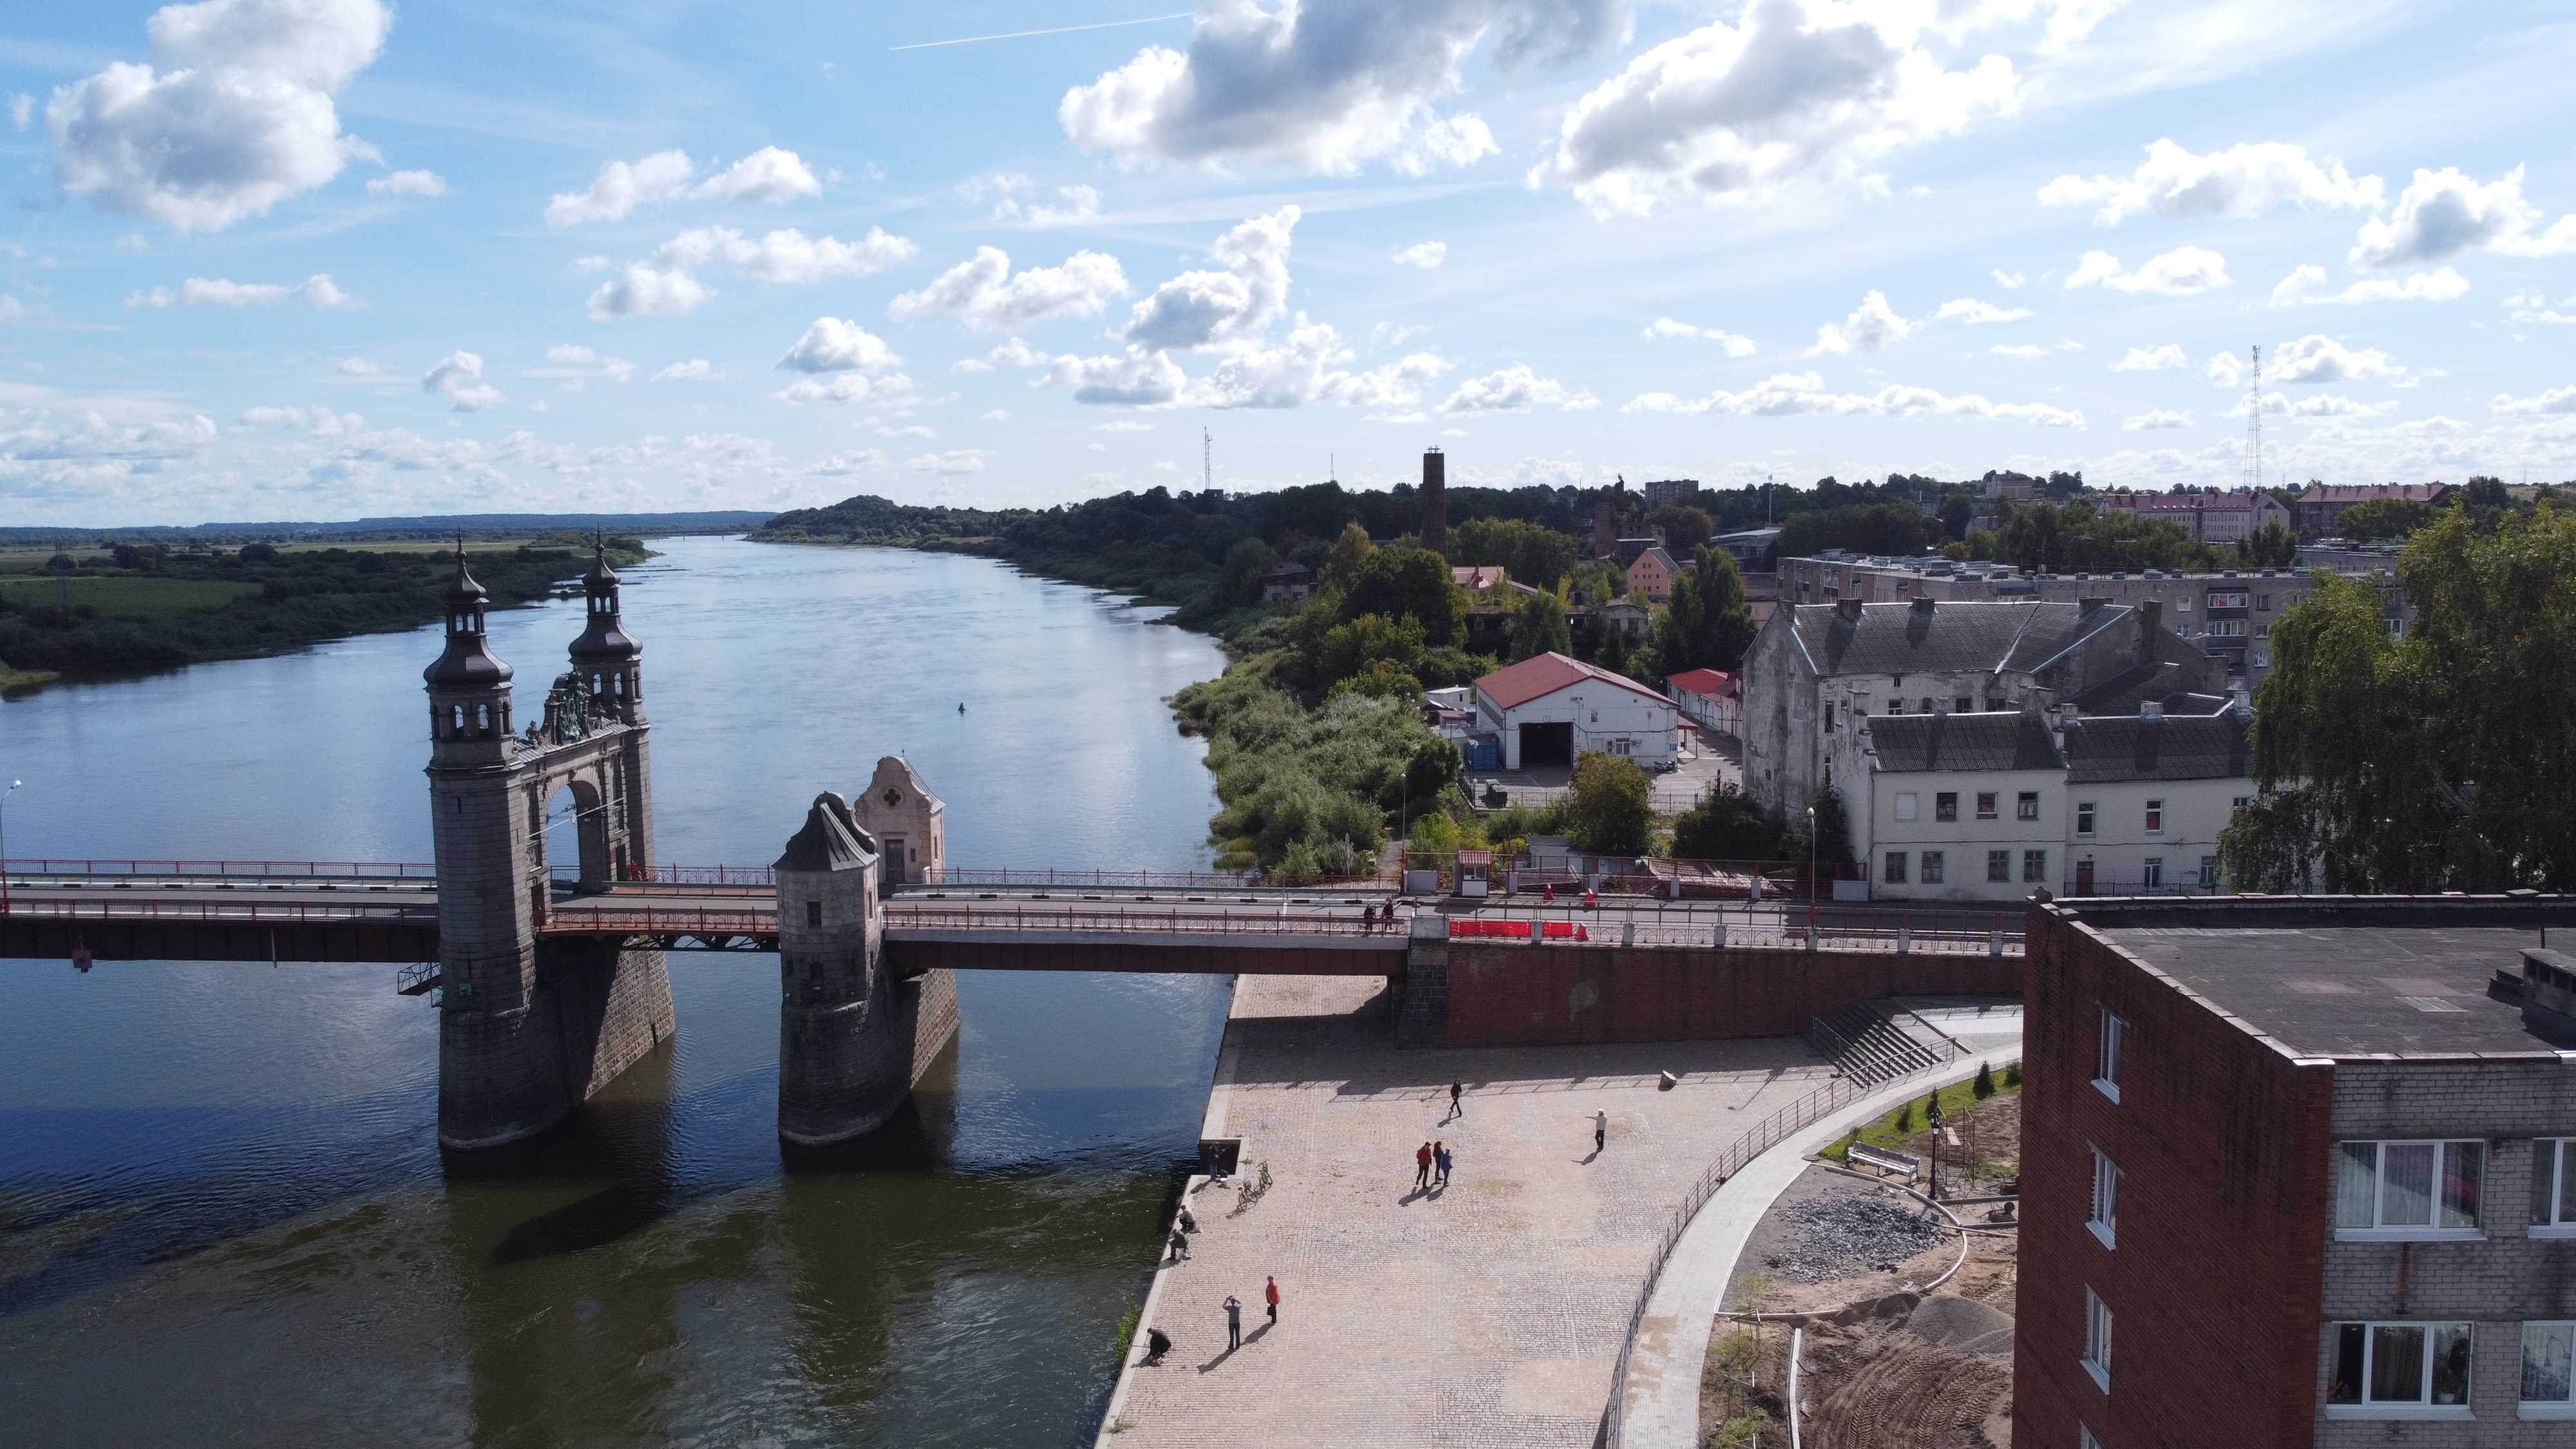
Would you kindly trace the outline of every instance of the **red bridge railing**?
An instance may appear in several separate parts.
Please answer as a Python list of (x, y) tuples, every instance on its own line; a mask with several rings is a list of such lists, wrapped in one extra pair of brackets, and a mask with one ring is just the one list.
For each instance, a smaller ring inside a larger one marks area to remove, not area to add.
[(775, 910), (722, 910), (598, 907), (561, 907), (549, 910), (539, 923), (539, 934), (574, 935), (636, 934), (705, 936), (712, 935), (774, 936), (779, 929)]
[(1406, 937), (1402, 923), (1364, 922), (1360, 917), (1317, 913), (1282, 916), (1276, 909), (1240, 911), (1222, 910), (1108, 911), (1022, 906), (981, 908), (906, 905), (888, 906), (886, 916), (888, 929), (966, 931), (1026, 931), (1113, 935), (1152, 934), (1371, 937), (1399, 946)]
[(0, 862), (0, 869), (13, 876), (52, 875), (80, 876), (84, 875), (432, 879), (436, 868), (429, 863), (220, 860), (77, 858), (13, 858)]
[(94, 920), (112, 922), (149, 921), (197, 921), (213, 923), (328, 923), (437, 924), (438, 912), (435, 905), (353, 902), (262, 901), (254, 898), (236, 902), (169, 901), (147, 896), (71, 901), (49, 898), (32, 900), (21, 894), (9, 903), (7, 914), (14, 919)]

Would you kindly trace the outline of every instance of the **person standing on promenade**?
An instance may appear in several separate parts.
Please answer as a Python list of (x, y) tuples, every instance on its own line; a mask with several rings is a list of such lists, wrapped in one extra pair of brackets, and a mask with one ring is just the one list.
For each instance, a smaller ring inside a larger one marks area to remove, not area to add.
[(1434, 1155), (1436, 1167), (1436, 1179), (1439, 1185), (1445, 1188), (1448, 1183), (1454, 1159), (1452, 1153), (1445, 1146), (1445, 1142), (1434, 1142)]
[(1431, 1142), (1425, 1141), (1416, 1153), (1417, 1169), (1415, 1184), (1417, 1191), (1427, 1186), (1434, 1165), (1435, 1153)]
[(1224, 1299), (1223, 1306), (1226, 1316), (1230, 1350), (1239, 1348), (1241, 1344), (1240, 1316), (1242, 1307), (1239, 1298), (1230, 1294)]
[(1595, 1137), (1595, 1148), (1596, 1154), (1605, 1149), (1607, 1119), (1605, 1110), (1596, 1109), (1594, 1117)]
[(1274, 1276), (1267, 1278), (1265, 1292), (1269, 1324), (1276, 1326), (1281, 1300), (1281, 1293)]
[(1463, 1082), (1454, 1078), (1450, 1090), (1451, 1114), (1452, 1118), (1463, 1118), (1462, 1096)]

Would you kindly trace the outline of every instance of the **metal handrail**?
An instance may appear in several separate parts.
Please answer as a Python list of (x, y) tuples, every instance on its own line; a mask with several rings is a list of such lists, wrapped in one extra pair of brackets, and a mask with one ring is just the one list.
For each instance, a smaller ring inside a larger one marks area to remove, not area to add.
[(550, 909), (537, 925), (540, 934), (569, 935), (603, 934), (730, 935), (775, 935), (780, 928), (776, 911), (729, 911), (575, 907)]
[(425, 863), (234, 860), (154, 860), (99, 858), (13, 858), (0, 862), (0, 870), (15, 875), (164, 875), (238, 877), (290, 876), (341, 878), (362, 877), (414, 878), (435, 876), (435, 865)]
[(1359, 917), (1317, 913), (1282, 915), (1278, 909), (1263, 911), (1106, 911), (1013, 905), (1009, 909), (906, 905), (885, 908), (888, 929), (972, 931), (985, 930), (1040, 931), (1098, 934), (1173, 934), (1361, 937), (1378, 939), (1393, 949), (1408, 944), (1407, 932), (1399, 923), (1362, 921)]
[(433, 905), (414, 904), (262, 901), (255, 898), (238, 901), (171, 901), (145, 896), (84, 900), (30, 899), (20, 894), (9, 903), (5, 913), (12, 918), (120, 921), (133, 920), (196, 920), (213, 922), (396, 921), (437, 922), (439, 910)]

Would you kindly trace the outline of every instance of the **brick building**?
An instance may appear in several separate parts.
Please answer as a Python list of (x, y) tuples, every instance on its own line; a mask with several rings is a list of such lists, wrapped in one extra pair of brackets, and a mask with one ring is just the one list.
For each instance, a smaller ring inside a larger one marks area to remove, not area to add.
[(2181, 525), (2196, 541), (2208, 544), (2230, 544), (2246, 539), (2269, 522), (2279, 522), (2285, 530), (2293, 528), (2293, 513), (2269, 493), (2250, 490), (2214, 493), (2137, 493), (2115, 492), (2104, 495), (2101, 506), (2106, 513), (2125, 513), (2144, 518), (2160, 518)]
[(2031, 909), (2027, 966), (2022, 1214), (2013, 1442), (2017, 1449), (2130, 1449), (2134, 1446), (2537, 1446), (2576, 1443), (2569, 1360), (2576, 1333), (2576, 1049), (2576, 959), (2540, 947), (2544, 918), (2569, 919), (2563, 896), (2044, 901)]

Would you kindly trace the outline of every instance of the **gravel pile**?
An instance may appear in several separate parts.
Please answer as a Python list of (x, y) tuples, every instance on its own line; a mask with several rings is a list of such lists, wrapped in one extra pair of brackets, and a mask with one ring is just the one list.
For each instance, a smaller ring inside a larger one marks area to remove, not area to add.
[(1896, 1264), (1948, 1240), (1945, 1229), (1877, 1196), (1834, 1196), (1784, 1204), (1776, 1211), (1790, 1241), (1765, 1255), (1766, 1269), (1778, 1279), (1802, 1283), (1825, 1282), (1893, 1268)]

